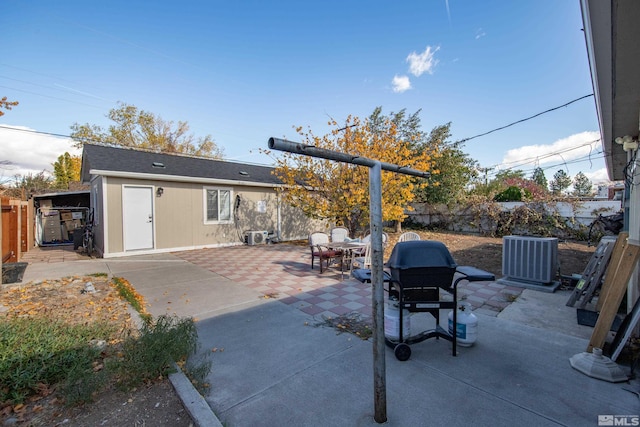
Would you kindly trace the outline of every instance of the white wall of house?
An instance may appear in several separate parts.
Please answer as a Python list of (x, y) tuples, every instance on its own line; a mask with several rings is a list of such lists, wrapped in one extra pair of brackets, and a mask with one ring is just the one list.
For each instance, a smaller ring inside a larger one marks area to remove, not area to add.
[[(640, 187), (640, 178), (637, 178), (637, 171), (635, 180), (630, 187), (630, 192), (628, 204), (629, 210), (628, 220), (629, 230), (629, 242), (640, 247)], [(627, 312), (631, 312), (634, 303), (640, 296), (640, 265), (636, 265), (636, 268), (628, 285)], [(640, 170), (640, 160), (636, 158), (635, 165), (635, 171)]]

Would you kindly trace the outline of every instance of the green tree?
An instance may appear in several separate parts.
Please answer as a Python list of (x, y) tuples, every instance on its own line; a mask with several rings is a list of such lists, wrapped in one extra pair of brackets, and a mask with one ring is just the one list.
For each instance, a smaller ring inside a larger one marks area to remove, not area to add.
[[(276, 161), (275, 175), (279, 177), (285, 185), (282, 198), (291, 205), (300, 209), (309, 217), (319, 219), (326, 219), (348, 227), (352, 235), (369, 223), (369, 172), (366, 167), (354, 165), (287, 153), (283, 153)], [(349, 117), (343, 126), (333, 120), (329, 123), (335, 128), (329, 135), (315, 136), (311, 130), (305, 132), (300, 128), (296, 128), (303, 140), (303, 144), (402, 165), (424, 171), (430, 171), (432, 160), (428, 154), (417, 155), (412, 148), (412, 142), (399, 139), (397, 126), (386, 118), (372, 124), (370, 120), (361, 121), (358, 117)], [(427, 185), (426, 179), (417, 183), (411, 176), (382, 171), (382, 202), (383, 220), (388, 221), (401, 221), (406, 216), (404, 212), (407, 206), (414, 198), (416, 187)]]
[(586, 175), (582, 172), (578, 172), (574, 178), (573, 185), (574, 188), (573, 195), (577, 197), (584, 197), (592, 195), (593, 191), (592, 190), (593, 185), (591, 180), (588, 179)]
[(496, 195), (493, 200), (497, 202), (507, 202), (520, 201), (531, 198), (531, 193), (526, 189), (521, 188), (517, 186), (509, 186), (508, 188), (501, 192)]
[(434, 127), (427, 137), (417, 148), (416, 152), (433, 152), (434, 163), (433, 167), (434, 171), (431, 181), (431, 185), (418, 190), (418, 200), (430, 203), (452, 203), (461, 200), (466, 193), (467, 189), (472, 182), (478, 179), (477, 162), (463, 152), (461, 143), (449, 141), (451, 123)]
[(396, 126), (398, 141), (407, 141), (418, 156), (429, 155), (433, 159), (431, 184), (425, 187), (421, 186), (416, 189), (416, 201), (431, 203), (449, 203), (459, 200), (463, 195), (468, 185), (477, 177), (476, 162), (461, 150), (461, 142), (449, 142), (451, 123), (434, 127), (429, 133), (424, 132), (421, 127), (420, 110), (408, 115), (405, 109), (385, 115), (382, 112), (382, 107), (376, 107), (369, 118), (372, 130), (376, 132), (382, 128), (381, 123), (391, 123)]
[(541, 187), (541, 188), (546, 189), (548, 188), (548, 182), (544, 172), (542, 168), (538, 167), (536, 167), (533, 172), (531, 178), (531, 180)]
[(560, 169), (554, 175), (553, 179), (550, 183), (550, 188), (553, 195), (557, 196), (562, 194), (572, 183), (571, 179), (564, 170)]
[[(474, 189), (469, 193), (479, 195), (493, 199), (495, 195), (502, 192), (511, 186), (523, 187), (522, 185), (525, 180), (525, 173), (521, 170), (515, 170), (506, 169), (497, 172), (493, 178), (489, 182), (477, 183)], [(486, 168), (481, 170), (488, 172), (489, 168)]]
[(217, 158), (222, 158), (223, 154), (222, 148), (218, 147), (210, 135), (198, 138), (189, 133), (189, 126), (187, 122), (179, 122), (174, 126), (173, 122), (164, 120), (160, 117), (131, 105), (119, 103), (119, 107), (111, 110), (107, 117), (115, 123), (105, 130), (99, 126), (88, 124), (80, 125), (76, 123), (71, 126), (71, 137), (76, 142), (75, 146), (80, 149), (84, 143), (99, 143), (127, 147), (146, 149), (159, 152), (174, 153), (180, 153)]
[(59, 156), (56, 162), (53, 163), (55, 180), (54, 184), (56, 188), (67, 189), (69, 188), (69, 183), (71, 182), (80, 180), (80, 176), (81, 156), (73, 156), (66, 152), (64, 154)]

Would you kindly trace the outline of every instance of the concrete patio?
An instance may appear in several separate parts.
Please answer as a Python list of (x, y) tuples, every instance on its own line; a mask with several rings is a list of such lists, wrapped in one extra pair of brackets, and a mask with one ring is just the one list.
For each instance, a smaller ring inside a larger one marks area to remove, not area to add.
[[(39, 261), (28, 266), (24, 281), (55, 276), (103, 271), (128, 279), (151, 305), (152, 314), (173, 313), (196, 317), (203, 356), (211, 357), (212, 371), (208, 378), (211, 388), (205, 399), (222, 423), (229, 426), (273, 426), (277, 425), (332, 426), (375, 425), (372, 343), (322, 324), (326, 316), (340, 316), (347, 309), (366, 315), (371, 291), (354, 280), (341, 281), (339, 270), (321, 274), (310, 270), (308, 248), (282, 244), (277, 245), (212, 249), (149, 256), (57, 262)], [(638, 390), (638, 380), (615, 384), (593, 379), (571, 368), (568, 358), (585, 350), (592, 328), (576, 324), (575, 310), (564, 305), (569, 294), (565, 290), (550, 294), (529, 290), (498, 288), (491, 281), (478, 288), (462, 286), (461, 290), (475, 307), (479, 322), (479, 340), (470, 348), (459, 347), (457, 357), (452, 357), (449, 341), (431, 339), (412, 346), (411, 359), (400, 363), (388, 348), (386, 360), (386, 395), (387, 425), (484, 425), (491, 426), (532, 425), (598, 425), (598, 415), (639, 415), (640, 401), (630, 390)], [(429, 327), (429, 319), (413, 319), (416, 328)], [(505, 307), (488, 304), (493, 299)]]

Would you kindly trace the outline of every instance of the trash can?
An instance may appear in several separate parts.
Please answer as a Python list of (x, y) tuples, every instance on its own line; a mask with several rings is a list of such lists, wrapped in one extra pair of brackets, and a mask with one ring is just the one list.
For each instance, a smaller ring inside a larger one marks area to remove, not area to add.
[(77, 228), (73, 230), (73, 238), (74, 250), (76, 250), (83, 245), (83, 233), (82, 228)]

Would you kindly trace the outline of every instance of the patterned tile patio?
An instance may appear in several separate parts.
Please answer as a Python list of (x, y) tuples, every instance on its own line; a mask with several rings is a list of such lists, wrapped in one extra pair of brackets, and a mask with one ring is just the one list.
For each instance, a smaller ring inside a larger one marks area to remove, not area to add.
[[(276, 245), (242, 246), (186, 251), (173, 253), (178, 257), (259, 292), (266, 298), (273, 298), (285, 304), (293, 306), (319, 320), (352, 313), (358, 313), (364, 318), (371, 317), (371, 286), (348, 277), (348, 272), (342, 275), (338, 267), (333, 267), (320, 275), (318, 267), (311, 269), (309, 248), (287, 244)], [(523, 289), (504, 285), (493, 282), (477, 282), (469, 283), (462, 281), (459, 285), (459, 300), (465, 300), (482, 313), (495, 316), (519, 295)]]

